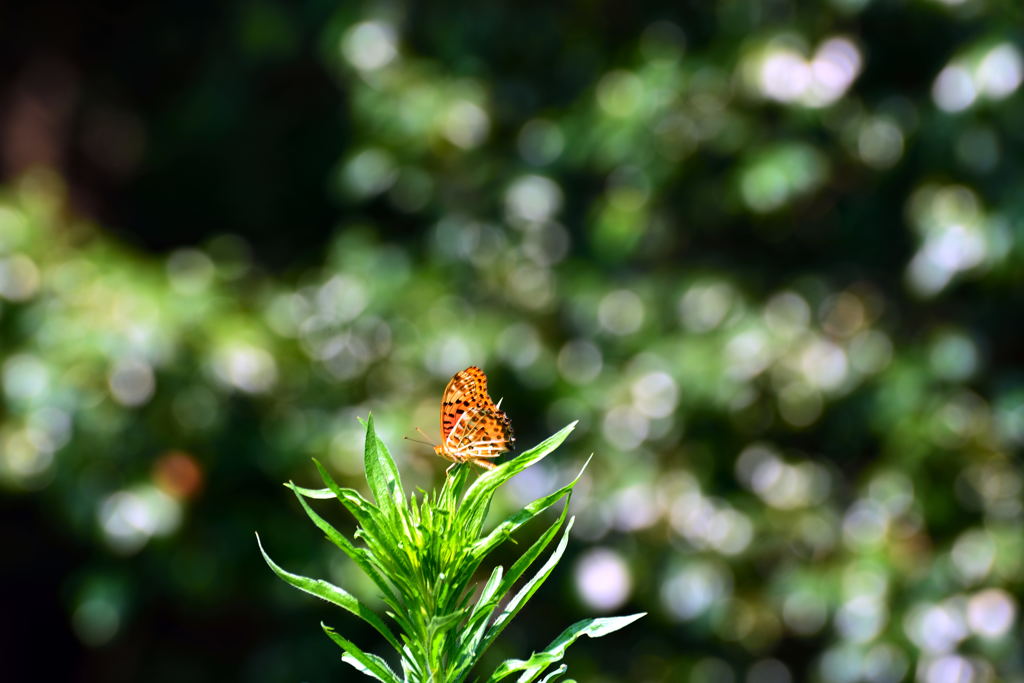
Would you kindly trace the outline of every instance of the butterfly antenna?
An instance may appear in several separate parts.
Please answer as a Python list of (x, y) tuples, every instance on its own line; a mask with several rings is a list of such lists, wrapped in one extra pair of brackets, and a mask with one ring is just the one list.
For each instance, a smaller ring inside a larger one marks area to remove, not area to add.
[(433, 447), (434, 445), (435, 444), (429, 442), (416, 439), (413, 439), (405, 435), (404, 439), (416, 443), (418, 443), (426, 445)]
[(420, 432), (420, 435), (427, 440), (423, 441), (417, 438), (410, 438), (407, 436), (403, 438), (408, 441), (412, 441), (416, 443), (424, 443), (432, 447), (438, 445), (429, 439), (431, 438), (425, 434), (421, 428), (417, 427), (416, 431)]

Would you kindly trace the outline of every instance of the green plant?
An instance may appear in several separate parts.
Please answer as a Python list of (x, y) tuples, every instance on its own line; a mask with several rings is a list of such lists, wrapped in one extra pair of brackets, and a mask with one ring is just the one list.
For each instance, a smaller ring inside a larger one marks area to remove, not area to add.
[[(365, 604), (339, 586), (284, 571), (259, 547), (270, 568), (287, 583), (350, 611), (371, 625), (399, 653), (402, 675), (398, 675), (382, 657), (366, 652), (324, 624), (324, 631), (345, 651), (342, 659), (370, 677), (389, 683), (457, 683), (466, 680), (485, 651), (549, 576), (565, 550), (573, 519), (566, 519), (570, 494), (582, 473), (565, 486), (528, 504), (485, 533), (485, 514), (498, 487), (557, 448), (574, 428), (571, 424), (538, 445), (469, 482), (469, 465), (456, 466), (439, 491), (405, 497), (398, 471), (384, 443), (375, 434), (372, 417), (366, 421), (365, 469), (373, 504), (353, 489), (339, 487), (319, 462), (315, 462), (327, 488), (314, 491), (288, 483), (311, 520), (368, 575), (379, 590), (398, 633)], [(567, 648), (581, 636), (598, 637), (623, 627), (645, 614), (583, 620), (566, 629), (548, 647), (524, 660), (505, 660), (485, 681), (498, 681), (520, 671), (519, 683), (535, 681), (561, 660)], [(557, 520), (506, 570), (496, 565), (477, 597), (477, 572), (487, 555), (521, 527), (564, 498), (566, 502)], [(365, 545), (357, 546), (311, 508), (306, 499), (336, 498), (357, 519), (355, 537)], [(512, 594), (514, 587), (564, 527), (556, 547), (541, 567)], [(568, 668), (562, 663), (540, 680), (552, 683)]]

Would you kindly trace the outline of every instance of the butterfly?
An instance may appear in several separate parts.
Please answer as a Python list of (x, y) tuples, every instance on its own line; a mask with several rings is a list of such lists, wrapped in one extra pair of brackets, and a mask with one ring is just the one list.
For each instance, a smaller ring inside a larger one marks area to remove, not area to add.
[(490, 460), (511, 449), (515, 441), (508, 416), (493, 402), (488, 393), (486, 375), (479, 367), (471, 366), (453, 375), (442, 394), (441, 413), (441, 444), (434, 446), (435, 454), (450, 460), (455, 464), (470, 462), (488, 469), (496, 467)]

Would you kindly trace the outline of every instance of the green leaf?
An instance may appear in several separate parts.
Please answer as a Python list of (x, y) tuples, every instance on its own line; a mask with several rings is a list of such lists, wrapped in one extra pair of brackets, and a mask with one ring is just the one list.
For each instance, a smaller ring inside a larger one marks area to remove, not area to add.
[[(355, 537), (363, 539), (372, 550), (373, 559), (383, 570), (387, 559), (398, 561), (400, 557), (392, 550), (401, 547), (402, 539), (397, 535), (394, 526), (378, 508), (367, 501), (356, 490), (339, 487), (320, 462), (314, 459), (315, 464), (324, 482), (346, 508), (356, 519), (360, 527), (356, 532)], [(385, 572), (397, 584), (401, 583), (394, 572)]]
[(500, 565), (495, 567), (483, 588), (477, 601), (469, 612), (469, 617), (461, 627), (461, 635), (449, 653), (452, 661), (458, 661), (452, 672), (452, 681), (460, 681), (463, 673), (467, 673), (476, 661), (475, 650), (485, 631), (489, 618), (498, 604), (501, 596), (496, 594), (500, 585), (503, 574), (503, 569)]
[[(563, 507), (562, 512), (557, 520), (534, 542), (529, 549), (525, 552), (513, 563), (498, 589), (497, 594), (502, 596), (509, 591), (527, 570), (531, 567), (533, 563), (544, 551), (560, 530), (566, 519), (570, 504), (568, 500)], [(566, 528), (565, 535), (570, 531)], [(572, 525), (571, 519), (568, 526)]]
[(406, 646), (403, 650), (401, 663), (403, 674), (403, 680), (407, 682), (418, 680), (422, 680), (427, 677), (424, 677), (419, 666), (415, 660), (415, 656), (410, 647)]
[(590, 461), (589, 457), (578, 474), (571, 482), (554, 492), (530, 503), (521, 510), (512, 515), (498, 525), (486, 537), (474, 543), (473, 552), (476, 557), (482, 558), (527, 522), (556, 503), (562, 498), (570, 493), (581, 477)]
[(404, 492), (398, 470), (387, 448), (375, 433), (372, 415), (366, 420), (366, 436), (364, 452), (364, 463), (366, 478), (377, 506), (392, 518), (398, 519), (405, 506)]
[[(405, 605), (397, 597), (391, 587), (374, 565), (364, 550), (358, 548), (341, 533), (314, 511), (304, 499), (295, 486), (290, 485), (307, 515), (326, 536), (334, 544), (353, 560), (374, 583), (381, 592), (388, 604), (398, 609), (398, 614), (405, 614)], [(408, 622), (402, 617), (396, 616), (396, 621), (404, 628), (408, 628)], [(400, 649), (397, 642), (392, 642), (393, 647)]]
[[(376, 520), (380, 515), (378, 508), (368, 501), (355, 489), (340, 487), (329, 473), (315, 457), (313, 461), (322, 479), (330, 491), (354, 517), (361, 526), (376, 526)], [(310, 489), (297, 488), (298, 492), (307, 497), (318, 498), (321, 496), (307, 496), (305, 492)]]
[(503, 574), (503, 567), (499, 565), (494, 568), (491, 575), (482, 590), (479, 598), (471, 613), (471, 618), (482, 612), (487, 610), (486, 605), (501, 598), (495, 595), (501, 582)]
[[(486, 621), (481, 624), (480, 630), (472, 635), (466, 659), (460, 662), (459, 671), (464, 673), (472, 666), (472, 662), (480, 657), (548, 577), (560, 559), (567, 545), (569, 533), (572, 527), (574, 518), (570, 518), (558, 545), (541, 568), (513, 597), (486, 631), (482, 638), (480, 633), (486, 625)], [(501, 599), (505, 594), (546, 547), (561, 527), (567, 514), (568, 504), (566, 504), (560, 517), (514, 564), (496, 591), (496, 601)]]
[(347, 653), (341, 659), (353, 666), (363, 673), (385, 683), (402, 683), (401, 679), (393, 672), (383, 659), (377, 656), (363, 651), (351, 642), (338, 634), (330, 627), (325, 624), (321, 623), (322, 628), (329, 637)]
[(285, 486), (307, 498), (316, 499), (332, 499), (336, 498), (336, 494), (328, 488), (316, 489), (311, 489), (297, 486), (290, 483), (286, 483)]
[(430, 632), (437, 634), (443, 633), (459, 623), (465, 617), (465, 613), (461, 610), (445, 615), (432, 617), (428, 625)]
[[(362, 664), (356, 657), (346, 651), (341, 657), (342, 661), (350, 665), (365, 675), (379, 681), (385, 679), (382, 679), (375, 673)], [(376, 656), (371, 653), (364, 653), (365, 657), (372, 658)], [(378, 664), (386, 664), (382, 659)]]
[[(498, 616), (483, 638), (478, 654), (482, 653), (500, 634), (528, 600), (544, 585), (555, 566), (562, 557), (569, 540), (569, 532), (572, 528), (574, 517), (570, 517), (561, 538), (548, 560), (526, 584), (516, 593)], [(511, 583), (517, 579), (516, 566), (514, 565), (501, 585), (511, 587)], [(515, 563), (526, 565), (532, 561), (531, 557), (524, 562), (525, 555)], [(535, 546), (546, 539), (542, 537)]]
[(436, 498), (438, 509), (452, 511), (456, 509), (459, 494), (463, 491), (471, 472), (472, 466), (468, 464), (457, 464), (447, 476), (440, 492)]
[(542, 679), (541, 679), (540, 683), (553, 683), (558, 678), (566, 671), (568, 667), (566, 664), (562, 664), (559, 668), (551, 672)]
[(647, 613), (638, 613), (629, 616), (589, 619), (577, 622), (564, 631), (542, 652), (533, 654), (528, 660), (508, 660), (501, 664), (489, 680), (493, 683), (517, 671), (525, 672), (517, 679), (517, 683), (528, 683), (536, 679), (547, 667), (561, 660), (569, 646), (582, 636), (597, 638), (620, 629), (643, 617)]
[[(473, 662), (486, 649), (489, 642), (478, 648), (483, 638), (490, 618), (502, 599), (525, 572), (546, 548), (562, 526), (567, 516), (568, 504), (566, 503), (560, 516), (530, 547), (512, 566), (503, 580), (498, 567), (492, 575), (480, 598), (472, 616), (466, 626), (466, 632), (470, 634), (468, 639), (467, 658), (460, 662), (460, 671), (471, 667)], [(496, 581), (497, 585), (491, 586)]]
[(479, 534), (492, 497), (498, 487), (529, 466), (538, 462), (555, 450), (569, 435), (577, 423), (573, 422), (539, 444), (509, 461), (502, 464), (478, 477), (468, 489), (463, 499), (462, 505), (458, 507), (460, 522), (470, 534)]
[(268, 566), (284, 581), (301, 590), (338, 606), (361, 618), (375, 628), (396, 650), (401, 651), (401, 646), (398, 640), (384, 622), (370, 609), (355, 597), (343, 589), (323, 580), (313, 579), (288, 572), (276, 564), (265, 551), (257, 534), (257, 540), (260, 551)]

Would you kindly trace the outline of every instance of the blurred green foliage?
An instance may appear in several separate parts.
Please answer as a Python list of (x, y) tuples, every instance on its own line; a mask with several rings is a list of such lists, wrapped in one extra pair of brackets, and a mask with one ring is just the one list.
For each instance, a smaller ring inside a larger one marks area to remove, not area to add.
[[(282, 564), (342, 585), (372, 602), (374, 591), (297, 519), (280, 481), (314, 482), (317, 456), (347, 485), (359, 486), (361, 431), (355, 418), (373, 411), (390, 445), (418, 427), (435, 430), (441, 388), (454, 371), (479, 363), (528, 446), (561, 425), (581, 421), (561, 453), (514, 479), (497, 517), (571, 477), (588, 454), (596, 455), (577, 490), (568, 564), (493, 660), (544, 646), (562, 624), (592, 612), (648, 611), (651, 616), (615, 637), (614, 649), (583, 640), (569, 660), (579, 681), (1017, 681), (1024, 676), (1020, 600), (1024, 597), (1021, 448), (1024, 444), (1024, 13), (1016, 3), (978, 0), (448, 6), (410, 4), (233, 4), (208, 25), (192, 27), (216, 47), (188, 56), (194, 74), (171, 79), (176, 97), (146, 97), (131, 59), (108, 57), (121, 90), (118, 109), (89, 108), (119, 87), (79, 76), (81, 171), (21, 145), (18, 90), (11, 87), (4, 158), (39, 160), (10, 173), (0, 195), (0, 479), (10, 553), (4, 604), (14, 605), (24, 620), (2, 636), (15, 661), (72, 680), (276, 680), (336, 679), (342, 666), (311, 617), (341, 619), (324, 605), (304, 602), (266, 572), (251, 536), (258, 527)], [(121, 178), (133, 219), (95, 226), (78, 200), (99, 178)], [(144, 67), (154, 54), (171, 61), (189, 23), (138, 16), (148, 30), (134, 46)], [(411, 486), (439, 482), (446, 464), (414, 443), (395, 453)], [(348, 624), (345, 635), (374, 650), (374, 632)], [(315, 50), (315, 79), (287, 68)], [(51, 659), (32, 659), (32, 642), (47, 643)]]

